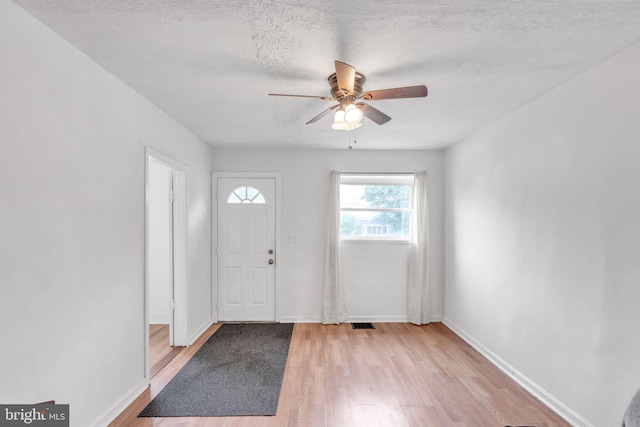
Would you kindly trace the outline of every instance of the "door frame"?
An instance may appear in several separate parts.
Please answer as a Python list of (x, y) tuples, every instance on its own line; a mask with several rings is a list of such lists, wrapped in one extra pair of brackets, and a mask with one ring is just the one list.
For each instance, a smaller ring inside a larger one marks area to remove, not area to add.
[(188, 217), (187, 188), (186, 182), (188, 167), (172, 158), (150, 148), (145, 147), (145, 236), (145, 245), (144, 249), (145, 259), (144, 282), (144, 325), (145, 361), (144, 366), (146, 379), (150, 379), (150, 365), (149, 354), (150, 350), (149, 335), (149, 255), (148, 251), (149, 241), (149, 197), (150, 193), (149, 184), (149, 169), (151, 161), (159, 163), (171, 169), (173, 173), (174, 196), (173, 217), (173, 296), (175, 303), (175, 307), (173, 315), (173, 346), (188, 346), (187, 327), (187, 295), (187, 221)]
[(225, 178), (268, 179), (275, 179), (275, 252), (276, 256), (275, 269), (274, 297), (275, 311), (275, 322), (280, 322), (280, 265), (282, 261), (280, 249), (281, 221), (281, 174), (278, 172), (212, 172), (212, 205), (211, 214), (212, 222), (211, 228), (212, 232), (211, 249), (212, 258), (211, 261), (212, 269), (211, 273), (212, 281), (211, 297), (212, 295), (211, 307), (212, 311), (211, 316), (214, 323), (218, 321), (218, 267), (217, 263), (218, 221), (218, 178)]

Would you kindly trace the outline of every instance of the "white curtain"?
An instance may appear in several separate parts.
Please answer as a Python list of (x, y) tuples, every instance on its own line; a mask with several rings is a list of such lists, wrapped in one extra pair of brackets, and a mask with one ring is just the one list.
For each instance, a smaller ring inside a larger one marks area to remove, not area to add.
[(429, 213), (427, 191), (427, 180), (426, 171), (419, 171), (414, 173), (413, 196), (413, 209), (411, 233), (411, 245), (409, 261), (408, 282), (408, 313), (410, 322), (418, 325), (429, 323)]
[(340, 181), (341, 175), (339, 171), (332, 171), (331, 176), (331, 183), (327, 215), (327, 231), (325, 253), (324, 272), (322, 296), (323, 296), (322, 319), (322, 323), (327, 324), (338, 324), (347, 320), (347, 311), (344, 293), (344, 285), (341, 268), (340, 231)]

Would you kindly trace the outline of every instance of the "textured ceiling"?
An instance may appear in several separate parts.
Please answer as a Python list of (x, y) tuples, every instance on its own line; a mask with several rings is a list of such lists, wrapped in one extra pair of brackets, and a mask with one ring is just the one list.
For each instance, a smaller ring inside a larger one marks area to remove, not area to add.
[(423, 84), (429, 88), (428, 98), (374, 101), (370, 103), (394, 119), (382, 126), (367, 120), (357, 132), (358, 147), (374, 149), (424, 149), (445, 147), (462, 139), (640, 39), (640, 0), (497, 0), (363, 1), (333, 0), (284, 2), (278, 1), (150, 0), (14, 0), (16, 3), (213, 146), (270, 146), (344, 148), (351, 133), (331, 129), (331, 115), (309, 126), (304, 123), (331, 105), (327, 100), (268, 97), (271, 92), (329, 96), (328, 75), (334, 72), (334, 59), (349, 63), (366, 76), (365, 91)]

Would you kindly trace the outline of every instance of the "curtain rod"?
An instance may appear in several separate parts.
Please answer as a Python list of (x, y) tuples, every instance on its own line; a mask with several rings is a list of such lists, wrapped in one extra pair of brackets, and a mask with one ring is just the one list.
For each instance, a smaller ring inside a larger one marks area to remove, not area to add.
[(414, 172), (340, 172), (342, 176), (343, 175), (413, 175), (416, 173)]

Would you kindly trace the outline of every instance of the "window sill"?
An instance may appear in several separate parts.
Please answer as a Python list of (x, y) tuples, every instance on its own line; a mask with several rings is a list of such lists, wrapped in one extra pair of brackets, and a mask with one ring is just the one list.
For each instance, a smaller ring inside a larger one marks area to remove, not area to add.
[(352, 244), (352, 243), (359, 244), (380, 244), (401, 245), (410, 245), (410, 240), (383, 239), (367, 238), (341, 238), (341, 243), (345, 243)]

